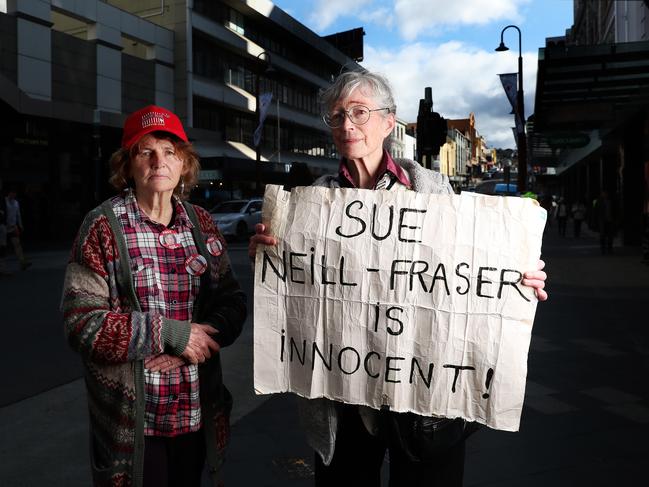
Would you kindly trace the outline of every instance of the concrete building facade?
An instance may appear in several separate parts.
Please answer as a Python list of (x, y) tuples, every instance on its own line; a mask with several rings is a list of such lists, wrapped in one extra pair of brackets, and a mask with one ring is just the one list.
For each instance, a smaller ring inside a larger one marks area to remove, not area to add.
[(403, 158), (415, 160), (416, 154), (416, 138), (408, 133), (408, 124), (398, 118), (392, 135), (391, 146), (391, 155), (396, 158)]
[[(201, 157), (203, 172), (192, 199), (207, 206), (223, 198), (247, 196), (259, 190), (256, 183), (284, 183), (292, 163), (306, 164), (314, 176), (337, 168), (337, 156), (327, 128), (322, 122), (316, 95), (342, 70), (358, 67), (358, 57), (353, 59), (266, 0), (141, 0), (136, 2), (116, 0), (0, 0), (0, 112), (11, 128), (0, 136), (0, 182), (18, 189), (34, 240), (70, 237), (85, 212), (110, 194), (107, 162), (112, 152), (119, 147), (121, 127), (127, 114), (152, 102), (175, 111), (181, 118)], [(258, 124), (256, 97), (258, 93), (273, 93), (259, 148), (259, 165), (252, 135)]]

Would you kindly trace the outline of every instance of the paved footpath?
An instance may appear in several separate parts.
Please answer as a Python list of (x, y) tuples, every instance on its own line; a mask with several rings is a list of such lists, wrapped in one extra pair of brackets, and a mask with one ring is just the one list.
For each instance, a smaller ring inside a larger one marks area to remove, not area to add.
[[(639, 248), (616, 247), (613, 255), (600, 256), (595, 236), (588, 234), (581, 239), (557, 237), (555, 228), (547, 229), (542, 256), (547, 261), (549, 301), (538, 306), (529, 356), (526, 395), (520, 430), (516, 434), (480, 428), (468, 441), (465, 483), (467, 487), (627, 486), (644, 485), (649, 454), (649, 386), (649, 267), (640, 264)], [(89, 486), (85, 395), (82, 382), (78, 380), (0, 409), (0, 486)], [(226, 477), (228, 486), (284, 487), (313, 485), (312, 454), (305, 442), (296, 419), (294, 398), (287, 394), (253, 398), (252, 392), (235, 411)]]

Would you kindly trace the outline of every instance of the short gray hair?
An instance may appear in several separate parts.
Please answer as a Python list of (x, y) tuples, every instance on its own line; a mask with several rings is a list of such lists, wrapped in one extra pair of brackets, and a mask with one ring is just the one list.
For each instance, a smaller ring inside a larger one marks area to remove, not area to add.
[(384, 76), (364, 70), (358, 70), (341, 73), (335, 80), (332, 85), (327, 88), (320, 91), (319, 98), (322, 106), (323, 112), (329, 111), (337, 101), (346, 98), (355, 90), (360, 87), (369, 91), (369, 96), (372, 97), (380, 108), (389, 108), (391, 113), (396, 114), (396, 106), (390, 84)]

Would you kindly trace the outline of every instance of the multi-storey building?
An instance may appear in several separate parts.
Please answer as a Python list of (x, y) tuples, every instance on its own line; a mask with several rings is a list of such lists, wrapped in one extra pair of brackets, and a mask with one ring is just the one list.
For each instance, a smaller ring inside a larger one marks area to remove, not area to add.
[(585, 199), (590, 203), (604, 190), (613, 195), (617, 224), (626, 243), (639, 243), (642, 230), (642, 210), (649, 200), (649, 100), (649, 84), (647, 80), (647, 60), (649, 56), (649, 1), (601, 1), (575, 0), (574, 5), (574, 23), (565, 36), (546, 39), (546, 46), (539, 50), (534, 114), (531, 118), (530, 145), (531, 164), (550, 176), (539, 176), (538, 180), (550, 191), (572, 200)]
[(439, 160), (439, 171), (443, 174), (447, 175), (450, 180), (455, 178), (456, 170), (457, 146), (456, 141), (451, 137), (447, 136), (447, 142), (440, 147)]
[(470, 153), (468, 167), (464, 172), (469, 174), (472, 177), (478, 176), (482, 173), (481, 160), (481, 148), (480, 137), (476, 125), (475, 116), (472, 111), (467, 119), (453, 119), (447, 121), (448, 128), (451, 132), (454, 128), (469, 140)]
[(449, 127), (448, 136), (453, 142), (455, 146), (454, 174), (449, 178), (454, 187), (460, 187), (467, 183), (467, 177), (469, 173), (471, 165), (471, 144), (469, 138), (457, 129)]
[[(107, 160), (120, 143), (121, 124), (127, 114), (151, 102), (174, 110), (182, 120), (202, 159), (201, 181), (191, 197), (207, 205), (219, 199), (258, 193), (264, 183), (284, 183), (292, 163), (307, 164), (313, 174), (335, 171), (338, 162), (328, 130), (321, 121), (316, 95), (343, 69), (355, 68), (363, 53), (357, 37), (348, 57), (328, 39), (319, 36), (267, 0), (84, 0), (25, 0), (0, 2), (0, 113), (9, 128), (0, 135), (0, 178), (5, 186), (18, 186), (32, 238), (70, 238), (83, 214), (109, 194)], [(253, 134), (258, 124), (257, 94), (273, 93), (259, 146), (253, 145)]]
[(396, 158), (404, 158), (414, 160), (415, 158), (416, 144), (416, 139), (412, 135), (408, 134), (408, 124), (400, 119), (398, 119), (391, 137), (391, 155)]

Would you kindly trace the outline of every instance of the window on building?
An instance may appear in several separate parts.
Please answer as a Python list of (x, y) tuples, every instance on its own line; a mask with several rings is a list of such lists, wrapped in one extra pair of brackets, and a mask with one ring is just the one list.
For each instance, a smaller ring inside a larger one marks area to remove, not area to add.
[(244, 17), (241, 13), (236, 10), (231, 8), (229, 12), (229, 19), (227, 25), (227, 27), (241, 35), (245, 35), (245, 30)]
[(193, 101), (193, 127), (215, 131), (220, 131), (220, 116), (221, 110), (219, 106), (205, 99), (195, 97)]

